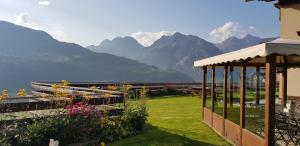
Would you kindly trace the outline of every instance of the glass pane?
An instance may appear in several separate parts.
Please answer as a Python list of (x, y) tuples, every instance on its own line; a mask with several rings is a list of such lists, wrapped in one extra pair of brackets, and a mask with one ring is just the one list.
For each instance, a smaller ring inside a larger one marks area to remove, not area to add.
[(228, 97), (227, 114), (227, 119), (239, 125), (240, 119), (240, 89), (239, 91), (240, 83), (240, 68), (238, 67), (234, 67), (232, 72), (231, 73), (229, 69), (229, 92), (230, 90), (230, 86), (232, 86), (231, 89), (232, 90), (230, 94), (230, 91)]
[[(245, 115), (245, 128), (254, 133), (260, 136), (263, 136), (264, 124), (264, 90), (264, 86), (262, 86), (264, 81), (263, 77), (262, 77), (259, 72), (258, 74), (255, 68), (247, 68), (246, 83), (246, 94)], [(257, 82), (257, 77), (259, 77), (259, 79)]]
[(211, 101), (211, 90), (210, 92), (211, 86), (211, 78), (212, 70), (211, 68), (207, 68), (207, 72), (206, 85), (206, 92), (207, 90), (206, 95), (206, 99), (205, 104), (206, 102), (206, 108), (211, 109), (212, 106)]
[(217, 113), (219, 115), (223, 116), (223, 88), (224, 84), (223, 86), (224, 80), (224, 69), (223, 67), (221, 68), (217, 68), (216, 71), (216, 87), (215, 91), (216, 97), (214, 105), (215, 103), (215, 113)]

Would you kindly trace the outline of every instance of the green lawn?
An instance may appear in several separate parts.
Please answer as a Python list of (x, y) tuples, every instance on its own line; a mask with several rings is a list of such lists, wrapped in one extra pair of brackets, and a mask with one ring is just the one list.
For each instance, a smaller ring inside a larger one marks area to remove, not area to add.
[(147, 101), (148, 113), (149, 111), (148, 124), (146, 130), (142, 133), (138, 135), (131, 137), (125, 139), (108, 145), (111, 146), (178, 146), (182, 145), (189, 146), (202, 146), (216, 145), (220, 146), (225, 145), (231, 145), (212, 131), (208, 126), (201, 122), (201, 106), (202, 100), (196, 97), (167, 97), (165, 98), (150, 99)]

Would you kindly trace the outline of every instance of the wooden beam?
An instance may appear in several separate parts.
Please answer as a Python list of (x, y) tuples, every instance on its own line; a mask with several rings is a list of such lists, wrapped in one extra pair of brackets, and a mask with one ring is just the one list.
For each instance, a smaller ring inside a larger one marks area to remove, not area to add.
[[(68, 94), (72, 94), (75, 91), (79, 93), (84, 93), (88, 92), (93, 93), (93, 92), (98, 93), (107, 93), (111, 94), (122, 95), (123, 93), (118, 91), (114, 91), (98, 89), (86, 88), (80, 87), (64, 86), (65, 87), (61, 87), (57, 90), (61, 91), (60, 90), (64, 89), (64, 92)], [(39, 84), (31, 84), (31, 86), (32, 90), (37, 91), (45, 91), (54, 93), (53, 92), (55, 91), (51, 84), (47, 85)]]
[(287, 67), (283, 67), (282, 77), (281, 80), (281, 85), (282, 83), (281, 87), (282, 87), (281, 91), (282, 105), (286, 105), (287, 101)]
[(246, 66), (242, 66), (241, 68), (240, 77), (241, 75), (240, 82), (240, 124), (241, 128), (244, 128), (245, 126), (245, 103), (246, 83), (245, 85), (246, 77)]
[(276, 66), (287, 67), (300, 67), (300, 63), (286, 63), (288, 64), (278, 65)]
[(215, 94), (216, 96), (215, 91), (215, 86), (216, 88), (215, 83), (215, 66), (212, 67), (211, 83), (211, 95), (212, 109), (211, 109), (213, 113), (215, 110), (215, 103), (214, 105), (215, 101)]
[[(23, 97), (25, 98), (21, 98), (11, 99), (13, 100), (8, 99), (4, 101), (3, 102), (0, 109), (0, 114), (2, 113), (15, 112), (29, 111), (38, 110), (52, 109), (57, 108), (64, 108), (67, 104), (68, 106), (67, 102), (65, 102), (64, 97), (60, 97), (42, 98), (31, 98)], [(110, 104), (121, 103), (124, 101), (124, 97), (122, 96), (118, 96), (120, 97), (107, 98), (103, 97), (99, 97), (93, 98), (88, 101), (89, 104), (95, 105)], [(59, 104), (53, 104), (53, 102), (57, 103), (61, 103)], [(17, 101), (20, 100), (19, 102)], [(9, 108), (9, 112), (8, 110)]]
[(264, 129), (265, 135), (264, 133), (265, 146), (274, 146), (275, 144), (274, 136), (275, 120), (275, 111), (276, 85), (276, 56), (274, 55), (270, 55), (272, 56), (268, 56), (266, 60), (266, 71), (265, 94), (265, 125)]
[(260, 67), (256, 67), (256, 103), (257, 105), (260, 104)]
[[(265, 63), (243, 63), (239, 62), (237, 63), (230, 63), (216, 64), (213, 66), (218, 67), (222, 67), (227, 65), (228, 66), (232, 66), (239, 67), (243, 66), (243, 64), (247, 66), (248, 67), (265, 67)], [(300, 67), (300, 63), (290, 63), (286, 64), (278, 63), (275, 65), (278, 67), (284, 67), (282, 66), (291, 67)]]
[(223, 88), (223, 118), (226, 119), (227, 117), (227, 94), (228, 88), (227, 90), (228, 76), (228, 67), (226, 66), (224, 66), (224, 73)]
[(202, 68), (202, 105), (203, 103), (202, 110), (202, 119), (204, 119), (204, 107), (206, 107), (206, 83), (207, 71), (207, 67), (205, 66), (203, 67)]
[(265, 66), (265, 64), (263, 63), (254, 63), (240, 62), (235, 62), (237, 63), (233, 62), (232, 63), (228, 63), (218, 64), (214, 65), (217, 67), (222, 66), (227, 66), (225, 65), (230, 66), (243, 67), (241, 66), (246, 65), (248, 67), (254, 67), (261, 66)]
[[(100, 92), (114, 94), (122, 94), (122, 92), (117, 91), (113, 91), (98, 89), (90, 89), (91, 85), (95, 85), (95, 86), (103, 88), (107, 88), (107, 86), (111, 85), (115, 86), (132, 85), (132, 89), (141, 89), (145, 87), (150, 90), (152, 89), (154, 90), (158, 89), (162, 89), (166, 87), (167, 86), (178, 89), (193, 87), (197, 86), (197, 87), (201, 84), (197, 82), (193, 83), (144, 83), (124, 82), (91, 82), (83, 83), (71, 82), (66, 88), (74, 90), (87, 91), (96, 91), (97, 93)], [(31, 85), (47, 86), (50, 87), (54, 84), (61, 84), (60, 82), (44, 83), (42, 83), (32, 82)]]
[(234, 89), (233, 84), (233, 73), (234, 69), (233, 66), (230, 66), (230, 74), (229, 89), (229, 99), (230, 107), (234, 106), (233, 105), (233, 87)]
[[(246, 79), (246, 65), (245, 65), (241, 67), (240, 76), (240, 132), (242, 133), (243, 128), (245, 128), (245, 95), (246, 87), (245, 83)], [(242, 134), (240, 134), (240, 143), (242, 146)]]
[(216, 96), (215, 91), (215, 66), (212, 66), (212, 70), (211, 83), (211, 104), (212, 102), (211, 111), (212, 111), (211, 114), (212, 112), (211, 117), (211, 127), (213, 124), (213, 114), (215, 110), (215, 94)]
[(227, 119), (227, 91), (228, 91), (227, 87), (228, 81), (227, 83), (228, 79), (228, 66), (224, 66), (224, 74), (223, 89), (223, 124), (222, 135), (225, 136), (225, 119)]

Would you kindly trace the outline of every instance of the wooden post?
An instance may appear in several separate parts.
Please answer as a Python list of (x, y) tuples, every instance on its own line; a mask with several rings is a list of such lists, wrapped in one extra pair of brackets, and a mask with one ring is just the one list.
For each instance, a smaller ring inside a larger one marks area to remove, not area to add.
[(256, 103), (257, 105), (260, 104), (260, 68), (258, 65), (256, 68)]
[(264, 133), (265, 146), (274, 146), (275, 144), (274, 136), (275, 120), (275, 110), (276, 84), (276, 57), (275, 55), (271, 55), (266, 58), (266, 71), (265, 94), (265, 125), (264, 129), (265, 135)]
[(228, 74), (228, 66), (224, 66), (224, 74), (223, 89), (223, 127), (222, 134), (224, 137), (225, 133), (225, 119), (227, 119), (227, 90), (228, 92), (227, 88)]
[(244, 65), (241, 67), (240, 76), (240, 133), (241, 131), (240, 136), (240, 145), (242, 145), (242, 129), (245, 128), (245, 92), (246, 88), (245, 84), (246, 78), (246, 65)]
[(227, 88), (228, 74), (228, 67), (226, 66), (224, 66), (224, 74), (223, 89), (223, 116), (225, 120), (227, 117), (227, 90), (228, 92)]
[(234, 89), (233, 84), (233, 73), (234, 69), (233, 66), (230, 66), (230, 80), (229, 87), (230, 85), (229, 89), (230, 95), (229, 94), (229, 99), (230, 107), (234, 106), (233, 105), (233, 87)]
[(284, 105), (285, 107), (287, 100), (287, 67), (285, 66), (284, 65), (282, 75), (281, 82), (282, 86), (281, 84), (282, 90), (281, 95), (282, 101), (282, 105)]
[(215, 66), (212, 66), (212, 70), (211, 83), (211, 95), (212, 109), (211, 109), (213, 113), (215, 110), (215, 103), (214, 105), (215, 101), (215, 94), (216, 96), (215, 91)]
[(215, 66), (212, 66), (212, 75), (211, 79), (212, 77), (211, 81), (212, 79), (211, 84), (211, 99), (212, 105), (211, 109), (212, 107), (211, 112), (212, 110), (211, 114), (212, 112), (211, 117), (211, 126), (213, 126), (213, 116), (215, 109), (215, 103), (214, 105), (215, 101), (215, 94), (216, 96), (215, 91)]
[(202, 119), (204, 119), (204, 109), (206, 106), (206, 83), (207, 71), (207, 67), (205, 66), (203, 67), (202, 68), (202, 103), (203, 101), (202, 105), (203, 103), (202, 110)]

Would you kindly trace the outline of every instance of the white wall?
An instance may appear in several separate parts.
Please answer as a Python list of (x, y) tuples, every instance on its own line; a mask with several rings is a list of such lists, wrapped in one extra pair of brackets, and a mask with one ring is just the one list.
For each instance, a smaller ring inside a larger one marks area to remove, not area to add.
[(299, 96), (300, 98), (300, 69), (298, 68), (296, 69), (288, 69), (287, 80), (287, 92), (288, 96)]

